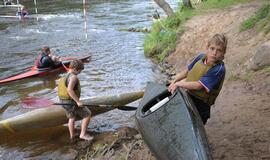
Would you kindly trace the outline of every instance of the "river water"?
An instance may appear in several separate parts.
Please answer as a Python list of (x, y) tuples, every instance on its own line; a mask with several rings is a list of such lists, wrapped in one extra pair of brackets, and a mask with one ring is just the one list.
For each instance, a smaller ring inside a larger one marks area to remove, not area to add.
[[(14, 19), (0, 19), (0, 79), (27, 70), (29, 66), (32, 66), (40, 48), (45, 45), (50, 46), (57, 55), (64, 56), (81, 56), (91, 54), (92, 58), (91, 62), (85, 65), (85, 69), (79, 76), (82, 87), (82, 98), (86, 98), (91, 96), (110, 95), (143, 90), (147, 83), (151, 81), (163, 83), (166, 79), (166, 76), (161, 74), (157, 66), (144, 56), (143, 49), (143, 41), (146, 35), (145, 33), (120, 31), (124, 28), (150, 27), (152, 22), (150, 17), (156, 8), (160, 13), (162, 12), (153, 1), (129, 0), (93, 0), (87, 1), (86, 8), (86, 20), (84, 16), (82, 1), (76, 0), (47, 0), (45, 1), (37, 1), (38, 18), (22, 20)], [(21, 100), (27, 97), (43, 97), (57, 101), (57, 82), (61, 75), (54, 75), (49, 77), (39, 78), (32, 78), (5, 84), (0, 86), (0, 120), (24, 113), (30, 110), (21, 108)], [(37, 158), (41, 155), (45, 157), (51, 155), (51, 151), (63, 144), (52, 137), (63, 135), (68, 136), (67, 129), (54, 129), (53, 134), (49, 131), (23, 135), (6, 140), (0, 140), (0, 159), (10, 159)], [(107, 131), (116, 129), (122, 126), (130, 126), (134, 125), (130, 120), (134, 112), (127, 112), (115, 110), (96, 117), (92, 120), (89, 126), (90, 130), (97, 131)], [(32, 0), (25, 0), (20, 2), (27, 7), (31, 14), (35, 14), (35, 6)], [(178, 2), (172, 2), (171, 5), (176, 6)], [(138, 102), (132, 103), (135, 107)], [(1, 8), (1, 15), (4, 11)]]

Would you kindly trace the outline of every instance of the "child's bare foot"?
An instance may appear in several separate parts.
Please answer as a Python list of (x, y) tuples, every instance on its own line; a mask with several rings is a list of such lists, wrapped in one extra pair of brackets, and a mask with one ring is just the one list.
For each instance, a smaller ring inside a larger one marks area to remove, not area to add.
[(93, 137), (87, 134), (83, 135), (80, 135), (80, 138), (85, 140), (89, 141), (93, 140)]
[(79, 133), (75, 133), (72, 135), (70, 135), (70, 140), (73, 140), (77, 138), (75, 137), (79, 137)]

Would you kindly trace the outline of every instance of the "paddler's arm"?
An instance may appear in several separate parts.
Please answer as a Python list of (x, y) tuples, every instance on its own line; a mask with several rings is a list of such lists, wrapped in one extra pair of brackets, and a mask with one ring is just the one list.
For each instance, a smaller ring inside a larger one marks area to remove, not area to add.
[(75, 84), (77, 83), (78, 79), (76, 75), (74, 75), (70, 77), (70, 79), (67, 90), (68, 92), (68, 93), (72, 99), (76, 102), (79, 107), (82, 106), (83, 106), (83, 104), (79, 99), (76, 94), (74, 90)]
[(61, 57), (59, 56), (53, 55), (51, 54), (49, 55), (54, 62), (61, 62)]
[(91, 61), (91, 57), (88, 58), (82, 61), (85, 63), (89, 63)]

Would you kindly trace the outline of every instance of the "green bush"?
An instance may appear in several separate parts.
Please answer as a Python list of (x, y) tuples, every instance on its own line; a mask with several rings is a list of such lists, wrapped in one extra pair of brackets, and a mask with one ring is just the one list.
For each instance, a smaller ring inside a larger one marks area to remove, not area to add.
[(166, 55), (165, 50), (167, 51), (175, 48), (177, 38), (177, 34), (175, 30), (180, 24), (180, 20), (176, 16), (172, 16), (172, 17), (167, 19), (163, 21), (158, 21), (153, 24), (152, 29), (150, 33), (146, 38), (144, 44), (144, 52), (146, 56), (153, 58), (159, 61), (163, 60)]

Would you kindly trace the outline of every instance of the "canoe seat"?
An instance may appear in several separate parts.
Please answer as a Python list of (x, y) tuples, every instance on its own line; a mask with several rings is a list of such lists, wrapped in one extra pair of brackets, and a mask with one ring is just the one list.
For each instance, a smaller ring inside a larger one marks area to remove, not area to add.
[(169, 101), (170, 97), (171, 95), (172, 97), (172, 94), (166, 90), (166, 91), (163, 92), (156, 97), (150, 100), (142, 109), (142, 113), (146, 115), (152, 113), (150, 112), (154, 112), (157, 109), (162, 106)]

